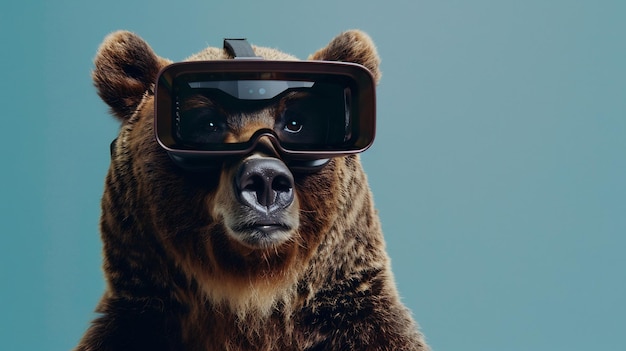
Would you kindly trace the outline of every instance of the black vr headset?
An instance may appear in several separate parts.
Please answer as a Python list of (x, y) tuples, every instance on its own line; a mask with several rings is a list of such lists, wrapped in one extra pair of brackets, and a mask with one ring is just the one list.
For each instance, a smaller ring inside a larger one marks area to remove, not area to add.
[[(155, 90), (155, 128), (157, 140), (179, 166), (188, 169), (202, 169), (214, 167), (218, 158), (252, 153), (261, 137), (267, 137), (290, 168), (312, 170), (323, 167), (331, 157), (362, 152), (373, 143), (375, 132), (375, 81), (369, 70), (359, 64), (327, 61), (273, 61), (255, 57), (250, 45), (244, 39), (225, 39), (225, 48), (234, 56), (234, 60), (201, 61), (174, 63), (164, 68), (158, 75)], [(233, 142), (231, 132), (238, 127), (236, 116), (253, 115), (261, 112), (274, 118), (274, 128), (260, 128), (246, 141)]]

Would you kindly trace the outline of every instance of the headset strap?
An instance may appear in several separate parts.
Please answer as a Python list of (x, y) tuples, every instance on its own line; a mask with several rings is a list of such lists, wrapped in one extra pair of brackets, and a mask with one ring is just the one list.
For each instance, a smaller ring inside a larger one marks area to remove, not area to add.
[(244, 58), (261, 58), (255, 55), (254, 49), (250, 45), (245, 38), (235, 39), (237, 38), (224, 38), (224, 49), (232, 56), (236, 59)]

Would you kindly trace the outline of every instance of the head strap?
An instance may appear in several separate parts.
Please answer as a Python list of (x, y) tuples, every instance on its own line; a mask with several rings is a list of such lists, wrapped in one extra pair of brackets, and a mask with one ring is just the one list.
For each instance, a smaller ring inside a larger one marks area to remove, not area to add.
[(253, 49), (250, 45), (245, 38), (236, 39), (232, 39), (224, 38), (224, 49), (232, 56), (236, 59), (247, 58), (252, 58), (259, 59), (260, 57), (256, 55)]

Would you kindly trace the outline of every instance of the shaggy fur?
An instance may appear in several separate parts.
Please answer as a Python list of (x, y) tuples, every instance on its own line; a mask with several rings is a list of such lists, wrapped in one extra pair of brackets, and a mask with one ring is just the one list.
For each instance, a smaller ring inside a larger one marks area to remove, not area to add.
[[(107, 37), (98, 51), (93, 78), (99, 94), (122, 124), (113, 152), (102, 201), (101, 233), (104, 249), (104, 267), (107, 289), (96, 311), (101, 314), (92, 324), (77, 347), (78, 351), (115, 350), (429, 350), (409, 312), (400, 302), (392, 276), (379, 221), (358, 155), (334, 158), (320, 171), (310, 174), (294, 174), (294, 203), (284, 212), (298, 225), (287, 233), (288, 240), (269, 247), (255, 247), (236, 241), (231, 223), (237, 221), (243, 208), (237, 202), (232, 183), (240, 160), (223, 161), (215, 171), (202, 173), (186, 172), (175, 165), (155, 140), (153, 128), (153, 87), (157, 72), (170, 62), (157, 56), (141, 38), (129, 32), (116, 32)], [(326, 47), (313, 54), (309, 59), (346, 61), (364, 64), (376, 78), (380, 78), (378, 54), (370, 38), (360, 31), (349, 31), (339, 35)], [(223, 49), (208, 48), (188, 60), (229, 59)], [(267, 59), (295, 59), (274, 49), (255, 47), (256, 54)], [(242, 131), (232, 131), (231, 139), (243, 139), (259, 126), (250, 122)]]

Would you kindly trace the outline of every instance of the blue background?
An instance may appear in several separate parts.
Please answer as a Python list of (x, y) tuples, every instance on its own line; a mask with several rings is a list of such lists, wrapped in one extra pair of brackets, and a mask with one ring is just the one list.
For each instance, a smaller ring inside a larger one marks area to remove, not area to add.
[(108, 148), (119, 127), (95, 93), (90, 78), (93, 57), (100, 42), (111, 31), (128, 28), (145, 38), (159, 55), (179, 61), (209, 45), (220, 46), (222, 37), (244, 36), (257, 45), (276, 47), (304, 59), (344, 29), (361, 28), (373, 36), (382, 58), (383, 77), (378, 92), (379, 129), (375, 146), (362, 156), (380, 213), (400, 293), (417, 318), (434, 350), (623, 350), (626, 319), (626, 67), (626, 2), (621, 0), (435, 1), (228, 1), (105, 1), (5, 1), (0, 7), (2, 137), (0, 257), (0, 349), (5, 350), (68, 350), (74, 346), (94, 316), (92, 312), (104, 288), (98, 232), (99, 204), (108, 163)]

